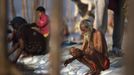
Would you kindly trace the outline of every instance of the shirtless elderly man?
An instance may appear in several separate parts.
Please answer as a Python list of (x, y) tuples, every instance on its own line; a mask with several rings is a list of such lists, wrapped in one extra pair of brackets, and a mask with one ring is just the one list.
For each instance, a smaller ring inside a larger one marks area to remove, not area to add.
[(66, 66), (70, 63), (76, 59), (77, 60), (85, 65), (90, 68), (91, 72), (88, 72), (92, 75), (100, 75), (101, 71), (108, 69), (110, 64), (109, 60), (107, 56), (107, 46), (105, 38), (103, 34), (103, 33), (98, 30), (93, 28), (93, 24), (89, 21), (91, 20), (83, 20), (80, 25), (81, 32), (84, 34), (82, 34), (83, 36), (83, 42), (81, 48), (81, 49), (76, 48), (74, 47), (70, 49), (70, 53), (73, 57), (66, 60), (64, 64)]

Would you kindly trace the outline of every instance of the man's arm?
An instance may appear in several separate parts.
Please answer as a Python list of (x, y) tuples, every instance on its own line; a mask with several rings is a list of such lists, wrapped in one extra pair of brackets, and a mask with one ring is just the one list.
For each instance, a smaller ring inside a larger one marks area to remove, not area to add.
[(76, 56), (74, 57), (73, 55), (73, 57), (66, 60), (64, 64), (66, 66), (73, 61), (78, 58), (82, 57), (84, 55), (82, 54), (78, 55), (80, 56)]
[(10, 50), (9, 49), (8, 56), (9, 56), (16, 51), (16, 50), (19, 46), (19, 45), (18, 41), (17, 44), (16, 42)]
[(67, 59), (64, 64), (66, 66), (73, 61), (78, 58), (80, 58), (84, 56), (85, 55), (84, 51), (83, 51), (79, 49), (77, 50), (75, 50), (77, 51), (72, 53), (72, 54), (76, 53), (76, 55), (71, 58)]
[(88, 47), (89, 43), (90, 45), (89, 40), (89, 34), (85, 33), (87, 34), (83, 33), (82, 32), (83, 37), (83, 41), (82, 44), (83, 42), (81, 49), (83, 51), (85, 51)]
[(77, 17), (78, 15), (78, 11), (79, 11), (78, 7), (74, 2), (74, 16)]
[(68, 59), (64, 62), (65, 67), (70, 63), (76, 59), (77, 59), (77, 57), (73, 57)]
[(82, 50), (84, 51), (87, 47), (88, 43), (88, 40), (87, 42), (85, 37), (84, 35), (83, 43), (81, 49)]
[(93, 39), (94, 43), (94, 49), (98, 51), (100, 53), (104, 52), (102, 50), (103, 45), (102, 47), (103, 44), (102, 35), (100, 31), (96, 31), (96, 32)]

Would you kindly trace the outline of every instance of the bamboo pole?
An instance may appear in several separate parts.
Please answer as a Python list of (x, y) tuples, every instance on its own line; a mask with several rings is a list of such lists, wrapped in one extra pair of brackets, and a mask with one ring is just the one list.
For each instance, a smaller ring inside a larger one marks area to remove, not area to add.
[(9, 70), (7, 63), (8, 65), (7, 60), (6, 56), (5, 58), (6, 54), (6, 42), (5, 44), (6, 40), (5, 42), (6, 38), (5, 40), (6, 37), (5, 32), (6, 34), (5, 30), (6, 32), (6, 22), (7, 18), (6, 9), (7, 8), (6, 5), (6, 0), (0, 0), (0, 10), (3, 10), (1, 11), (0, 12), (0, 17), (1, 15), (0, 22), (0, 60), (1, 58), (0, 65), (0, 75), (9, 75), (9, 72), (10, 68)]
[(134, 75), (134, 65), (133, 67), (134, 63), (134, 34), (133, 36), (134, 30), (134, 21), (133, 23), (134, 19), (134, 14), (133, 16), (134, 10), (132, 10), (134, 6), (133, 2), (134, 4), (134, 0), (126, 0), (126, 1), (128, 4), (129, 5), (128, 10), (129, 13), (127, 17), (128, 17), (129, 23), (128, 21), (126, 36), (124, 46), (125, 46), (124, 51), (125, 49), (125, 64), (124, 62), (125, 66), (125, 71), (126, 71), (125, 75)]
[(35, 22), (35, 7), (34, 3), (35, 5), (34, 0), (32, 0), (31, 6), (32, 4), (31, 9), (32, 12), (31, 13), (32, 15), (31, 14), (32, 18), (32, 22)]
[(62, 6), (63, 8), (62, 4), (62, 0), (53, 0), (51, 3), (51, 8), (50, 12), (51, 10), (50, 20), (51, 24), (50, 25), (50, 37), (51, 35), (50, 40), (50, 44), (49, 42), (50, 50), (50, 63), (51, 61), (50, 66), (51, 69), (50, 70), (50, 75), (60, 75), (60, 57), (61, 49), (60, 48), (62, 36), (61, 34), (64, 34), (60, 32), (64, 32), (62, 30), (63, 27), (62, 22), (62, 17), (61, 19), (62, 15)]
[(26, 9), (26, 19), (30, 24), (31, 21), (29, 13), (29, 4), (31, 3), (27, 2), (30, 0), (26, 0), (26, 7), (25, 5)]
[(16, 14), (14, 4), (14, 0), (9, 0), (9, 4), (10, 2), (9, 6), (10, 4), (11, 14), (12, 18), (11, 19), (15, 16), (16, 16)]
[(7, 5), (7, 0), (0, 0), (0, 10), (3, 10), (1, 11), (0, 12), (0, 17), (1, 15), (0, 20), (0, 75), (20, 75), (22, 74), (18, 71), (17, 70), (15, 67), (10, 67), (12, 66), (8, 63), (7, 59), (8, 61), (7, 55), (6, 57), (7, 53), (7, 49), (6, 46), (7, 48), (6, 44), (7, 46), (6, 39), (7, 38), (6, 35), (7, 21), (7, 7), (6, 3)]
[(27, 0), (22, 0), (22, 15), (26, 20), (27, 18)]
[(35, 13), (36, 13), (36, 9), (39, 5), (39, 0), (33, 0), (32, 3), (32, 22), (35, 22), (37, 17)]

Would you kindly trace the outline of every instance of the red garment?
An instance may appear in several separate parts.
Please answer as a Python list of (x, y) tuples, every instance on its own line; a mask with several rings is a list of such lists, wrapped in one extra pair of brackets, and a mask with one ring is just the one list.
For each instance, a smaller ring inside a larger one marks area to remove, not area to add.
[(44, 13), (45, 14), (41, 14), (41, 15), (37, 21), (37, 25), (40, 29), (41, 34), (45, 35), (49, 34), (49, 28), (48, 24), (49, 20), (48, 21), (48, 16)]

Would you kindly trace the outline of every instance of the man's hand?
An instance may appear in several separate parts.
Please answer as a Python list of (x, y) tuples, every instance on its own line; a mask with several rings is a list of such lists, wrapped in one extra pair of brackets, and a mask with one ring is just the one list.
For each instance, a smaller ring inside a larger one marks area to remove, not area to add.
[(65, 67), (74, 60), (70, 59), (69, 59), (65, 61), (64, 64)]

